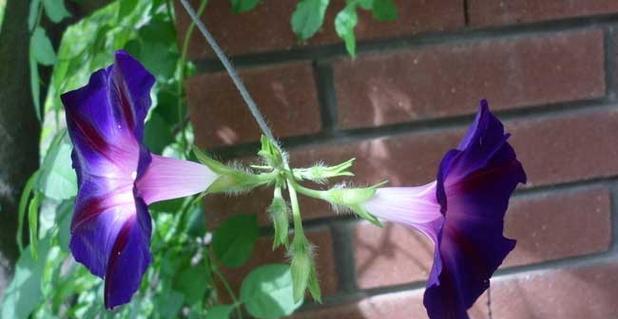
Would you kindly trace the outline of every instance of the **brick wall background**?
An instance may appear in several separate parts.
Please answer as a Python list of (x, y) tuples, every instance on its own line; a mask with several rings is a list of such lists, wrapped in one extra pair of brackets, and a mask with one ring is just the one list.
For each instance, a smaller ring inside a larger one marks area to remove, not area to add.
[[(332, 164), (356, 156), (356, 184), (369, 184), (388, 178), (393, 186), (421, 184), (433, 179), (441, 156), (456, 143), (473, 118), (479, 99), (485, 98), (513, 136), (511, 140), (527, 172), (530, 182), (518, 190), (509, 207), (505, 232), (520, 242), (492, 280), (491, 298), (493, 318), (618, 318), (618, 221), (618, 141), (618, 0), (508, 0), (398, 0), (400, 18), (394, 22), (376, 22), (367, 14), (362, 14), (357, 28), (359, 57), (350, 60), (334, 32), (333, 18), (345, 1), (332, 0), (323, 30), (306, 44), (297, 42), (288, 23), (296, 1), (264, 1), (254, 12), (232, 15), (227, 0), (211, 0), (204, 15), (205, 22), (234, 61), (248, 87), (296, 165), (308, 165), (320, 159)], [(318, 248), (317, 260), (325, 301), (323, 305), (308, 304), (293, 318), (383, 319), (426, 318), (422, 303), (423, 282), (431, 266), (432, 246), (416, 233), (392, 224), (381, 230), (349, 216), (335, 216), (325, 205), (309, 200), (301, 203), (311, 238)], [(191, 119), (195, 127), (197, 143), (225, 159), (246, 158), (257, 151), (259, 131), (236, 91), (202, 38), (195, 32), (190, 44), (190, 56), (198, 65), (198, 75), (186, 81)], [(230, 214), (257, 213), (267, 231), (269, 222), (263, 209), (269, 204), (270, 189), (237, 198), (211, 196), (205, 200), (211, 227)], [(263, 237), (249, 266), (285, 259), (283, 251), (271, 252), (270, 237)], [(474, 318), (489, 318), (485, 294), (469, 313)], [(190, 20), (178, 5), (179, 34), (183, 35)], [(227, 271), (236, 287), (247, 272), (246, 268)]]

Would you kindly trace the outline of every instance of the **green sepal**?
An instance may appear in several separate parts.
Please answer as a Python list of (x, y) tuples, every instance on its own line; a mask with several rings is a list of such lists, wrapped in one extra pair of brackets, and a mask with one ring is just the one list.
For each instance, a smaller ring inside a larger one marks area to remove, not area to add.
[(317, 272), (315, 265), (311, 268), (311, 270), (308, 281), (308, 288), (311, 295), (314, 300), (319, 303), (322, 303), (321, 292), (321, 291), (318, 279)]
[(355, 214), (364, 219), (379, 227), (383, 227), (383, 225), (379, 220), (378, 218), (373, 215), (368, 211), (362, 207), (358, 205), (354, 205), (356, 206), (348, 206)]
[(289, 243), (288, 237), (289, 227), (289, 213), (290, 211), (287, 203), (282, 195), (281, 187), (276, 186), (274, 192), (273, 200), (268, 209), (268, 212), (273, 222), (274, 227), (274, 231), (273, 250), (278, 247), (284, 245), (282, 246), (288, 247)]
[(336, 206), (340, 206), (348, 208), (354, 212), (355, 214), (377, 226), (382, 227), (383, 225), (379, 220), (363, 207), (363, 204), (371, 199), (375, 194), (377, 188), (385, 184), (387, 182), (385, 181), (372, 186), (363, 188), (353, 188), (337, 187), (324, 191), (311, 191), (314, 197), (317, 197), (327, 201)]
[(266, 173), (257, 175), (240, 169), (228, 166), (209, 157), (198, 148), (193, 145), (193, 151), (199, 161), (214, 172), (219, 175), (206, 191), (206, 193), (240, 193), (248, 191), (254, 188), (272, 183), (276, 176), (272, 173)]
[(322, 184), (331, 178), (346, 176), (346, 177), (355, 176), (349, 170), (352, 166), (356, 158), (352, 158), (352, 159), (334, 166), (325, 166), (321, 164), (317, 164), (312, 167), (308, 168), (294, 169), (293, 172), (295, 178), (299, 180), (307, 180)]
[(282, 166), (285, 160), (285, 154), (281, 152), (281, 148), (277, 145), (275, 141), (273, 141), (269, 138), (263, 135), (261, 137), (261, 148), (257, 154), (264, 159), (265, 162), (272, 168), (278, 168)]
[(293, 284), (293, 296), (295, 301), (297, 302), (303, 299), (308, 285), (312, 268), (315, 268), (311, 246), (306, 237), (302, 234), (296, 234), (292, 243), (290, 254), (292, 258), (291, 264), (290, 266)]

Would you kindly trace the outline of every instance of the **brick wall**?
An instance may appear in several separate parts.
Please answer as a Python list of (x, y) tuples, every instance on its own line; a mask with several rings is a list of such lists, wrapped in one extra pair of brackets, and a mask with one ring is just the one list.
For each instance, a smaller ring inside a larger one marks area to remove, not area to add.
[[(352, 61), (334, 33), (332, 19), (345, 1), (333, 0), (322, 32), (306, 43), (297, 42), (288, 23), (295, 1), (265, 1), (254, 11), (240, 15), (231, 14), (227, 0), (211, 0), (203, 19), (234, 61), (248, 87), (296, 165), (307, 165), (319, 160), (334, 163), (356, 156), (356, 184), (369, 184), (388, 178), (393, 186), (422, 184), (434, 178), (437, 164), (446, 150), (454, 146), (472, 119), (480, 98), (486, 98), (513, 136), (511, 140), (530, 178), (512, 199), (506, 221), (506, 234), (520, 241), (492, 280), (491, 299), (493, 318), (618, 318), (618, 241), (615, 237), (618, 191), (618, 0), (571, 1), (567, 0), (399, 0), (400, 20), (379, 24), (363, 13), (358, 26), (359, 55)], [(379, 229), (349, 216), (335, 216), (325, 205), (308, 200), (301, 203), (311, 237), (318, 247), (317, 261), (325, 297), (324, 305), (309, 304), (293, 318), (426, 318), (422, 303), (423, 282), (430, 268), (432, 246), (417, 234), (394, 224)], [(198, 65), (198, 74), (185, 83), (198, 144), (228, 159), (255, 155), (259, 131), (235, 90), (204, 42), (197, 34), (191, 39), (190, 56)], [(236, 198), (212, 196), (205, 201), (211, 226), (234, 213), (258, 213), (265, 228), (269, 223), (264, 211), (271, 191), (266, 190)], [(269, 238), (263, 238), (250, 265), (284, 259), (284, 252), (270, 253)], [(489, 318), (484, 294), (470, 312), (472, 318)], [(179, 5), (179, 33), (183, 35), (189, 21)], [(248, 269), (228, 271), (236, 287)]]

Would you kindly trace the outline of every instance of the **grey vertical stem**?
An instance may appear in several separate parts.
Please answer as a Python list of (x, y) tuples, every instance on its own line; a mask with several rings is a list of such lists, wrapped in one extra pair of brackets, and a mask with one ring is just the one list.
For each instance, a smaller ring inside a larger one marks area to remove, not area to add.
[(265, 136), (274, 141), (274, 137), (271, 131), (257, 105), (250, 95), (236, 71), (227, 57), (212, 35), (199, 18), (187, 0), (180, 0), (183, 6), (191, 18), (215, 53), (216, 55), (223, 65), (243, 99), (255, 120)]

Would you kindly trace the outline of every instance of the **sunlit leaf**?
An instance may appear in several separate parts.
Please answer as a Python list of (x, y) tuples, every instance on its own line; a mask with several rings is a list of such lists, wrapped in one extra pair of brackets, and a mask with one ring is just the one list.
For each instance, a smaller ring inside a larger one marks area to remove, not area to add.
[(30, 3), (28, 19), (28, 28), (29, 30), (33, 30), (35, 25), (36, 24), (40, 6), (41, 6), (41, 0), (32, 0)]
[(244, 280), (241, 286), (240, 293), (240, 298), (248, 312), (254, 317), (264, 319), (273, 319), (283, 317), (291, 314), (302, 305), (303, 301), (295, 302), (293, 296), (293, 292), (292, 277), (290, 271), (289, 266), (281, 264), (272, 264), (255, 268)]
[(53, 65), (56, 61), (56, 55), (53, 47), (49, 38), (48, 38), (44, 29), (40, 27), (36, 27), (32, 35), (30, 45), (30, 50), (32, 51), (37, 62), (44, 65)]
[(292, 30), (304, 41), (314, 35), (321, 27), (324, 21), (324, 16), (330, 0), (301, 0), (297, 5), (291, 19)]
[(77, 183), (75, 171), (72, 167), (71, 153), (72, 147), (66, 139), (66, 134), (59, 134), (56, 138), (46, 155), (42, 165), (41, 174), (38, 184), (38, 189), (48, 197), (57, 200), (64, 200), (75, 196), (77, 192)]
[(45, 11), (48, 17), (52, 22), (57, 23), (61, 21), (65, 18), (72, 16), (67, 10), (64, 4), (64, 0), (43, 0), (43, 4), (45, 9)]
[(32, 256), (35, 254), (32, 250), (32, 246), (28, 246), (17, 262), (13, 279), (5, 291), (3, 300), (0, 309), (0, 318), (4, 319), (23, 318), (28, 318), (29, 316), (39, 303), (43, 301), (43, 296), (41, 290), (41, 280), (46, 257), (49, 246), (49, 242), (45, 240), (40, 243), (36, 254), (40, 257), (36, 259)]
[(344, 40), (347, 52), (352, 56), (355, 56), (356, 46), (356, 40), (354, 30), (357, 24), (358, 20), (356, 9), (355, 5), (348, 5), (341, 11), (337, 15), (335, 19), (335, 28), (338, 36)]

